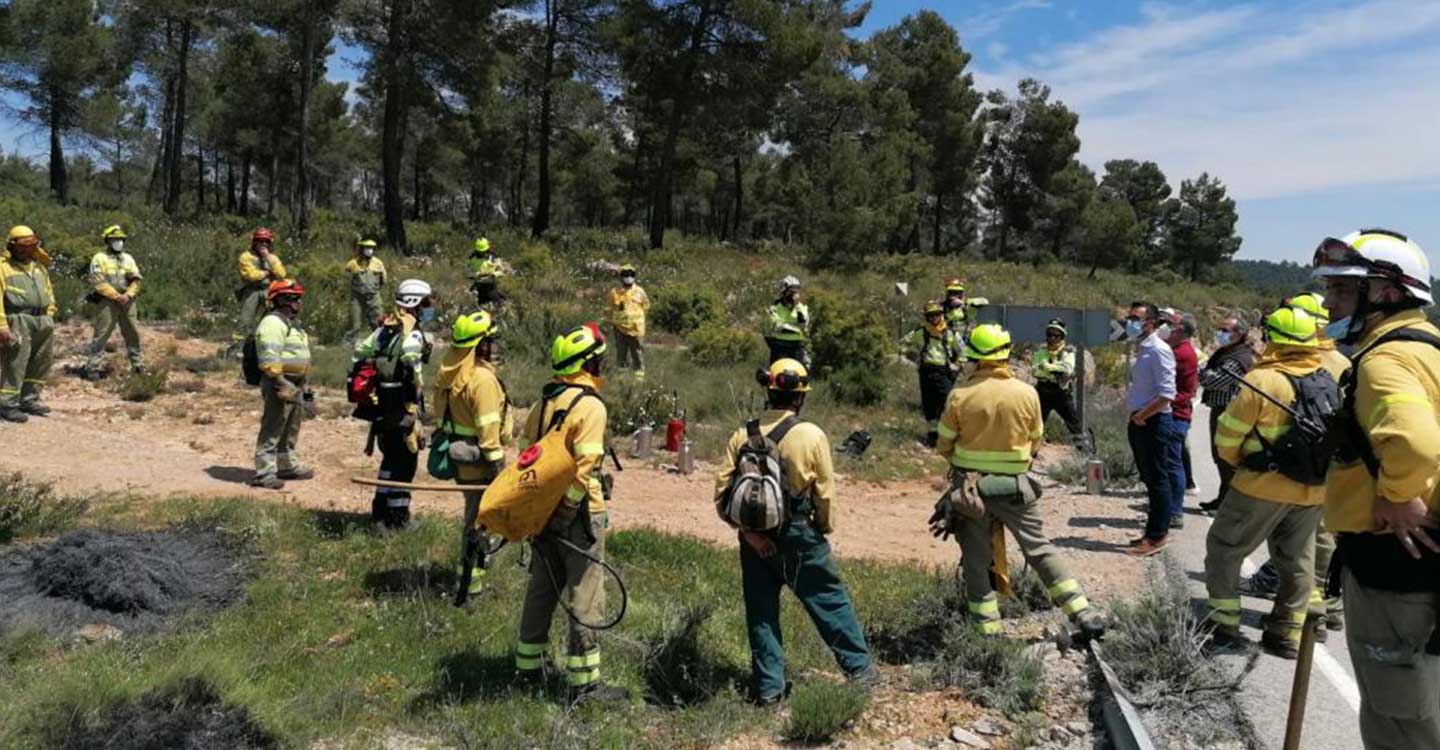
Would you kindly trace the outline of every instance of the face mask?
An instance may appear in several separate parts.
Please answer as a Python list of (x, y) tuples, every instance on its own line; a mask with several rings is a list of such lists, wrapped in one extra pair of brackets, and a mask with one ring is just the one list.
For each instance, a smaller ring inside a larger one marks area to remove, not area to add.
[(1227, 331), (1221, 331), (1216, 334), (1216, 342), (1220, 347), (1228, 346), (1234, 342), (1234, 337), (1232, 333)]
[(362, 256), (366, 258), (371, 258), (374, 254), (374, 248), (366, 248), (362, 249)]
[(622, 276), (621, 281), (624, 286), (632, 286), (636, 281), (635, 277), (631, 276)]
[(1156, 329), (1156, 334), (1163, 340), (1169, 339), (1173, 331), (1169, 324), (1163, 324)]
[(419, 321), (422, 323), (428, 323), (434, 320), (436, 313), (433, 307), (424, 307), (419, 312)]
[(1143, 333), (1143, 324), (1138, 320), (1126, 320), (1125, 327), (1126, 335), (1132, 339), (1139, 339)]
[(118, 254), (124, 251), (124, 240), (111, 240), (109, 246), (111, 252)]
[(1325, 333), (1328, 338), (1337, 341), (1344, 339), (1349, 334), (1352, 318), (1348, 316), (1339, 320), (1332, 322), (1325, 327)]

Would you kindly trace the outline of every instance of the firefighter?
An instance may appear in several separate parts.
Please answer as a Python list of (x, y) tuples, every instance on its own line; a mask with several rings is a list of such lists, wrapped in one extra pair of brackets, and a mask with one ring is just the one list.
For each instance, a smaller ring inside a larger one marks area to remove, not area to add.
[[(828, 438), (816, 424), (796, 421), (810, 389), (808, 370), (797, 360), (779, 359), (760, 373), (762, 385), (766, 388), (768, 411), (759, 418), (761, 432), (769, 436), (788, 420), (792, 421), (776, 445), (791, 519), (776, 532), (739, 531), (739, 550), (752, 675), (750, 701), (763, 706), (778, 704), (788, 694), (780, 618), (780, 591), (788, 585), (795, 593), (848, 680), (864, 688), (873, 687), (879, 678), (848, 592), (839, 576), (826, 537), (833, 532), (835, 481)], [(748, 438), (744, 426), (732, 435), (716, 483), (716, 503), (721, 503), (736, 469), (740, 450)]]
[[(567, 413), (557, 428), (565, 432), (565, 444), (577, 464), (577, 475), (542, 533), (534, 541), (515, 657), (520, 679), (535, 682), (541, 677), (552, 615), (562, 594), (569, 602), (575, 616), (569, 624), (567, 682), (575, 699), (623, 700), (629, 695), (621, 688), (607, 686), (602, 681), (599, 645), (594, 632), (580, 623), (597, 622), (604, 607), (603, 568), (592, 559), (603, 560), (608, 524), (606, 482), (602, 469), (608, 411), (599, 394), (604, 384), (603, 371), (607, 349), (605, 337), (594, 323), (586, 323), (557, 337), (550, 348), (553, 378), (542, 391), (541, 399), (530, 411), (523, 435), (536, 441), (561, 409)], [(589, 558), (555, 541), (552, 537), (563, 538), (586, 552)]]
[(468, 275), (471, 281), (471, 291), (475, 294), (478, 306), (495, 316), (498, 315), (506, 299), (498, 288), (498, 281), (505, 273), (504, 266), (496, 259), (490, 243), (486, 237), (479, 237), (474, 241), (471, 254), (467, 261)]
[(783, 358), (794, 359), (809, 367), (810, 359), (807, 349), (810, 321), (808, 308), (801, 300), (801, 282), (794, 276), (785, 276), (780, 283), (780, 296), (768, 309), (765, 340), (769, 349), (769, 359), (771, 364)]
[(1425, 308), (1433, 304), (1430, 267), (1425, 251), (1402, 234), (1382, 229), (1366, 229), (1338, 238), (1326, 238), (1315, 251), (1315, 276), (1326, 280), (1325, 304), (1333, 320), (1327, 332), (1340, 345), (1353, 347), (1351, 370), (1342, 389), (1346, 393), (1342, 417), (1346, 446), (1331, 465), (1325, 493), (1325, 526), (1335, 534), (1340, 562), (1348, 648), (1359, 686), (1361, 735), (1366, 750), (1440, 748), (1440, 658), (1435, 647), (1440, 605), (1440, 547), (1435, 530), (1440, 454), (1440, 332), (1426, 320)]
[(1042, 411), (1042, 424), (1053, 411), (1060, 415), (1071, 435), (1075, 436), (1081, 434), (1081, 424), (1073, 396), (1073, 385), (1077, 354), (1074, 348), (1066, 344), (1067, 328), (1060, 319), (1051, 319), (1045, 328), (1045, 345), (1034, 353), (1032, 364)]
[(102, 363), (107, 342), (118, 326), (125, 344), (128, 358), (132, 371), (143, 372), (143, 359), (134, 300), (139, 295), (142, 276), (133, 257), (124, 250), (127, 237), (121, 226), (113, 225), (104, 230), (100, 237), (106, 248), (92, 257), (87, 278), (93, 290), (85, 299), (92, 305), (93, 337), (87, 351), (87, 360), (83, 372), (87, 379), (98, 379), (103, 373)]
[(254, 334), (259, 366), (264, 378), (261, 387), (263, 409), (255, 456), (255, 475), (250, 481), (251, 486), (276, 490), (283, 489), (286, 480), (304, 480), (314, 477), (314, 470), (299, 463), (298, 440), (303, 418), (313, 415), (313, 399), (304, 387), (311, 368), (311, 357), (307, 335), (298, 320), (305, 288), (297, 281), (281, 279), (271, 282), (265, 296), (270, 310), (261, 320)]
[[(1219, 647), (1242, 643), (1239, 583), (1242, 562), (1260, 544), (1266, 541), (1279, 574), (1280, 585), (1271, 614), (1266, 618), (1261, 644), (1266, 651), (1286, 659), (1297, 659), (1300, 634), (1314, 580), (1314, 539), (1320, 524), (1325, 490), (1322, 481), (1310, 485), (1270, 467), (1280, 462), (1270, 450), (1286, 432), (1295, 429), (1291, 415), (1250, 388), (1242, 387), (1217, 421), (1215, 446), (1220, 458), (1237, 469), (1207, 536), (1205, 566), (1211, 639)], [(1245, 376), (1245, 382), (1283, 404), (1295, 403), (1312, 373), (1326, 374), (1320, 358), (1318, 328), (1314, 318), (1298, 308), (1281, 307), (1265, 318), (1266, 354)], [(1330, 374), (1329, 387), (1334, 388), (1334, 376)]]
[[(451, 347), (441, 362), (434, 389), (433, 412), (439, 419), (439, 429), (450, 436), (450, 456), (457, 466), (459, 484), (490, 484), (505, 466), (505, 447), (510, 441), (513, 429), (507, 394), (492, 360), (495, 326), (488, 312), (478, 311), (457, 318), (452, 327)], [(480, 544), (483, 531), (475, 526), (481, 492), (468, 491), (463, 494), (465, 502), (461, 549), (461, 578), (474, 561), (467, 553), (471, 545)], [(482, 587), (483, 569), (476, 568), (472, 571), (470, 594), (478, 593)]]
[(347, 340), (354, 341), (371, 329), (379, 322), (383, 314), (382, 305), (382, 293), (387, 281), (387, 271), (382, 260), (373, 256), (378, 245), (374, 240), (362, 239), (356, 244), (354, 257), (345, 264), (345, 271), (350, 283), (350, 315), (351, 327)]
[(268, 298), (268, 291), (272, 282), (286, 279), (286, 269), (279, 257), (273, 252), (274, 234), (268, 228), (257, 228), (252, 235), (250, 248), (237, 257), (237, 267), (240, 283), (235, 292), (237, 300), (241, 302), (240, 320), (236, 332), (232, 338), (231, 353), (239, 356), (245, 339), (255, 334), (257, 324)]
[(39, 237), (28, 226), (18, 225), (9, 230), (5, 252), (0, 255), (0, 296), (3, 300), (3, 308), (0, 312), (0, 419), (12, 422), (26, 422), (29, 415), (47, 416), (51, 409), (40, 402), (41, 388), (51, 369), (56, 307), (54, 291), (46, 265), (48, 257), (43, 251)]
[(985, 298), (967, 298), (965, 283), (957, 277), (949, 277), (945, 283), (945, 291), (944, 304), (946, 322), (963, 340), (966, 326), (974, 322), (975, 308), (989, 304)]
[(931, 301), (924, 308), (924, 326), (907, 335), (902, 344), (902, 351), (917, 362), (922, 411), (927, 424), (926, 447), (934, 448), (938, 437), (939, 418), (944, 409), (946, 398), (954, 385), (959, 368), (963, 343), (945, 321), (941, 304)]
[(932, 534), (942, 538), (953, 534), (960, 546), (968, 609), (977, 631), (985, 636), (1001, 633), (1001, 618), (995, 586), (1009, 587), (1003, 530), (1008, 529), (1015, 537), (1028, 564), (1038, 573), (1052, 600), (1076, 624), (1084, 638), (1099, 638), (1105, 627), (1043, 529), (1038, 503), (1041, 493), (1038, 481), (1028, 473), (1035, 453), (1044, 438), (1040, 402), (1035, 387), (1015, 378), (1007, 363), (1013, 350), (1010, 333), (995, 323), (976, 325), (967, 336), (964, 357), (977, 364), (973, 375), (950, 393), (939, 428), (937, 452), (951, 463), (950, 490), (940, 499), (930, 520)]
[(620, 287), (612, 289), (609, 296), (612, 322), (620, 367), (633, 370), (637, 379), (643, 380), (645, 376), (643, 356), (643, 340), (646, 328), (646, 316), (650, 303), (645, 290), (636, 283), (636, 270), (633, 265), (625, 264), (619, 270)]
[[(378, 479), (407, 483), (413, 481), (418, 465), (418, 453), (422, 447), (421, 422), (425, 415), (423, 395), (423, 365), (428, 362), (431, 346), (420, 326), (433, 318), (432, 290), (427, 282), (417, 279), (406, 279), (396, 289), (394, 312), (384, 318), (376, 329), (355, 346), (351, 364), (373, 359), (376, 368), (378, 405), (372, 423), (372, 434), (383, 455)], [(377, 487), (372, 499), (372, 520), (389, 528), (403, 528), (409, 524), (411, 492), (402, 488)]]

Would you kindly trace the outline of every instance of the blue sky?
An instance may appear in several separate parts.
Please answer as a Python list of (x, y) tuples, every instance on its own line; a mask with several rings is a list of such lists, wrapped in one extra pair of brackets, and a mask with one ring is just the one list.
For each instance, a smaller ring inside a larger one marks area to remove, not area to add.
[[(957, 28), (973, 59), (970, 67), (981, 87), (1011, 89), (1020, 78), (1033, 76), (1051, 85), (1056, 97), (1080, 113), (1081, 159), (1099, 172), (1105, 160), (1124, 157), (1157, 161), (1177, 188), (1181, 180), (1209, 171), (1224, 180), (1239, 203), (1240, 231), (1245, 240), (1239, 257), (1307, 261), (1319, 237), (1375, 224), (1400, 229), (1434, 250), (1440, 245), (1440, 70), (1440, 3), (1433, 0), (1269, 0), (1265, 2), (1089, 0), (876, 0), (862, 33), (871, 33), (925, 7), (938, 11)], [(46, 143), (5, 119), (0, 122), (0, 148), (42, 154)], [(361, 52), (343, 47), (331, 58), (330, 78), (353, 81)]]

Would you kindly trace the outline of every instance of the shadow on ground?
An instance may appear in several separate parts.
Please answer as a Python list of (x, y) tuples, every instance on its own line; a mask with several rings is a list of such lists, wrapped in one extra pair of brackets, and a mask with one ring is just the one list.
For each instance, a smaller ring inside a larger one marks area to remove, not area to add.
[(439, 596), (448, 596), (453, 593), (458, 580), (457, 573), (454, 569), (434, 562), (426, 564), (369, 572), (365, 576), (363, 587), (372, 596), (386, 596), (416, 594), (429, 594)]
[(255, 474), (254, 468), (248, 467), (223, 466), (205, 466), (204, 471), (209, 477), (218, 481), (239, 484), (246, 484)]

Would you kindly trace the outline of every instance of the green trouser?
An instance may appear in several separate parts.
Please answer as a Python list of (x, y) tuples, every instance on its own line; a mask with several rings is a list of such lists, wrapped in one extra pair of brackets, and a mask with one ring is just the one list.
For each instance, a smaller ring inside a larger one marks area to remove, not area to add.
[(126, 347), (129, 362), (134, 369), (140, 367), (143, 361), (140, 337), (137, 325), (137, 310), (134, 302), (124, 306), (111, 300), (103, 299), (94, 305), (92, 318), (94, 334), (87, 351), (88, 358), (85, 366), (87, 370), (95, 370), (99, 368), (104, 357), (106, 345), (118, 326)]
[(1205, 564), (1209, 619), (1217, 628), (1238, 636), (1241, 614), (1239, 585), (1243, 560), (1266, 540), (1279, 577), (1279, 584), (1271, 614), (1264, 621), (1265, 630), (1298, 641), (1314, 583), (1315, 535), (1323, 514), (1322, 505), (1304, 506), (1258, 499), (1242, 493), (1232, 485), (1207, 535)]
[[(482, 492), (468, 491), (463, 493), (464, 505), (460, 549), (461, 571), (463, 574), (463, 566), (469, 562), (465, 557), (468, 537), (473, 533), (479, 533), (474, 529), (482, 496)], [(484, 462), (471, 469), (463, 470), (456, 483), (467, 485), (476, 484), (490, 484), (503, 468), (503, 462)], [(484, 576), (484, 570), (476, 567), (473, 572), (475, 577)]]
[(1361, 737), (1366, 750), (1432, 750), (1440, 747), (1440, 657), (1426, 652), (1426, 646), (1440, 623), (1440, 594), (1433, 592), (1392, 592), (1362, 586), (1349, 569), (1345, 570), (1342, 590), (1347, 618), (1347, 643), (1361, 696), (1360, 723)]
[(246, 286), (238, 293), (241, 301), (241, 309), (237, 329), (231, 338), (235, 341), (240, 342), (254, 335), (265, 306), (266, 286)]
[(288, 380), (296, 386), (294, 401), (284, 401), (279, 398), (275, 381), (267, 375), (260, 386), (263, 400), (263, 409), (255, 454), (255, 475), (257, 479), (274, 476), (278, 473), (295, 469), (300, 465), (297, 447), (303, 416), (303, 411), (300, 400), (304, 384), (304, 377), (287, 376)]
[[(519, 641), (516, 647), (516, 667), (518, 671), (527, 672), (541, 669), (553, 614), (563, 592), (567, 592), (570, 609), (582, 622), (595, 623), (602, 619), (605, 602), (604, 571), (600, 565), (543, 535), (532, 540), (532, 555), (520, 624)], [(570, 619), (568, 640), (567, 681), (571, 687), (583, 687), (600, 680), (600, 654), (595, 631)], [(565, 539), (597, 559), (603, 560), (608, 516), (602, 513), (589, 516), (595, 538), (593, 544), (586, 538), (585, 513), (580, 513), (562, 535)]]
[(994, 555), (995, 524), (999, 523), (1014, 536), (1028, 564), (1039, 576), (1053, 602), (1072, 620), (1091, 607), (1077, 580), (1070, 575), (1062, 557), (1044, 532), (1038, 506), (1039, 488), (1029, 476), (1016, 476), (1018, 493), (997, 497), (981, 496), (986, 511), (981, 519), (965, 519), (954, 533), (962, 554), (961, 562), (969, 612), (978, 632), (989, 635), (1001, 632), (999, 603), (990, 574)]
[(380, 295), (377, 293), (366, 296), (352, 295), (350, 299), (350, 317), (351, 329), (347, 337), (353, 341), (358, 340), (374, 330), (383, 314), (383, 307)]
[(751, 651), (752, 689), (754, 698), (771, 698), (783, 694), (785, 687), (785, 662), (780, 612), (780, 592), (787, 586), (792, 589), (825, 643), (831, 650), (838, 665), (847, 676), (858, 675), (871, 667), (871, 658), (851, 599), (840, 578), (830, 554), (830, 545), (806, 517), (797, 515), (784, 529), (768, 534), (777, 551), (768, 558), (763, 558), (742, 538), (739, 547), (748, 638)]
[(634, 370), (638, 376), (644, 376), (643, 345), (641, 338), (622, 333), (617, 328), (614, 332), (617, 354), (616, 363), (618, 367)]
[(16, 313), (7, 316), (9, 329), (15, 337), (14, 342), (0, 350), (0, 407), (14, 408), (39, 402), (41, 389), (52, 367), (53, 334), (55, 326), (53, 317)]
[(1314, 575), (1315, 583), (1309, 601), (1309, 609), (1316, 614), (1336, 615), (1343, 614), (1343, 606), (1341, 597), (1327, 598), (1325, 592), (1330, 566), (1336, 547), (1334, 535), (1322, 527), (1317, 530), (1315, 542)]

